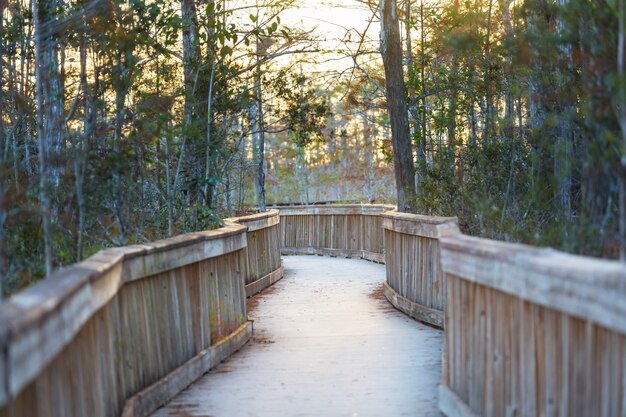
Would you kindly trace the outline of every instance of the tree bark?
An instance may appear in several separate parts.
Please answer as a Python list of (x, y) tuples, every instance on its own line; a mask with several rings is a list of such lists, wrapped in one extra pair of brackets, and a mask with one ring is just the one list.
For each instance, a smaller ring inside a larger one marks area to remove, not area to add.
[[(428, 136), (426, 126), (426, 108), (425, 87), (425, 38), (424, 9), (423, 0), (420, 0), (420, 7), (419, 11), (420, 23), (420, 91), (421, 112), (417, 108), (417, 99), (411, 92), (409, 102), (411, 106), (409, 110), (412, 117), (419, 126), (419, 142), (417, 148), (417, 161), (421, 168), (424, 166), (426, 159), (426, 145)], [(407, 50), (408, 60), (411, 65), (410, 70), (413, 71), (413, 64), (410, 35), (410, 28), (407, 24)], [(421, 181), (423, 176), (421, 172), (417, 171), (415, 176), (416, 180), (416, 191), (420, 190)], [(411, 1), (407, 1), (406, 10), (407, 20), (410, 20), (411, 7)]]
[[(622, 135), (621, 154), (619, 163), (618, 176), (619, 222), (618, 238), (619, 252), (619, 258), (622, 263), (626, 263), (626, 90), (622, 84), (620, 84), (617, 101), (614, 105), (615, 112), (620, 126)], [(618, 9), (619, 26), (618, 35), (617, 68), (618, 74), (623, 78), (626, 73), (626, 13), (624, 0), (619, 0)]]
[(197, 74), (200, 61), (200, 45), (197, 37), (198, 29), (197, 14), (196, 9), (195, 0), (182, 0), (181, 5), (182, 26), (183, 34), (183, 68), (185, 97), (184, 106), (184, 120), (185, 124), (184, 129), (186, 131), (191, 128), (193, 121), (193, 115), (198, 103), (195, 97), (195, 81)]
[(495, 134), (493, 121), (494, 117), (494, 101), (492, 73), (491, 45), (493, 2), (493, 0), (489, 0), (488, 6), (487, 25), (485, 52), (484, 51), (486, 68), (485, 75), (485, 110), (484, 121), (483, 144), (487, 145), (491, 140), (491, 136)]
[[(513, 140), (514, 138), (515, 112), (514, 107), (515, 98), (513, 94), (511, 85), (512, 81), (513, 67), (513, 56), (509, 54), (506, 59), (507, 67), (505, 73), (505, 81), (508, 84), (505, 93), (504, 136), (506, 140)], [(512, 41), (514, 37), (514, 31), (512, 23), (510, 11), (512, 0), (498, 0), (500, 9), (502, 14), (502, 19), (505, 35), (505, 41)]]
[[(262, 96), (263, 94), (261, 76), (261, 60), (267, 51), (258, 34), (256, 37), (256, 67), (254, 73), (254, 102), (250, 110), (251, 123), (252, 133), (257, 155), (257, 168), (255, 186), (259, 212), (266, 212), (266, 207), (265, 173), (264, 166), (265, 138), (264, 117)], [(259, 19), (258, 7), (257, 10), (256, 22), (258, 26)]]
[(42, 216), (42, 225), (44, 237), (45, 265), (46, 276), (50, 276), (53, 270), (53, 244), (52, 240), (53, 208), (51, 200), (51, 192), (59, 186), (58, 157), (58, 150), (61, 142), (62, 102), (60, 95), (60, 83), (58, 67), (57, 42), (52, 30), (56, 21), (55, 14), (57, 5), (55, 0), (43, 0), (33, 3), (33, 19), (35, 27), (35, 48), (37, 103), (37, 118), (39, 150), (40, 179), (39, 184), (39, 194)]
[(404, 212), (416, 212), (415, 168), (414, 170), (413, 159), (406, 101), (406, 89), (404, 79), (402, 60), (402, 47), (398, 19), (396, 0), (380, 0), (381, 20), (380, 49), (383, 60), (386, 79), (387, 105), (391, 126), (394, 164), (398, 205), (398, 210)]
[(85, 219), (85, 205), (83, 188), (87, 154), (87, 146), (91, 130), (91, 120), (92, 114), (91, 97), (87, 77), (87, 43), (86, 36), (83, 32), (81, 36), (80, 49), (79, 53), (80, 57), (80, 80), (84, 98), (83, 107), (83, 127), (82, 138), (77, 133), (79, 143), (77, 147), (77, 154), (74, 160), (75, 182), (75, 186), (78, 210), (77, 251), (76, 255), (78, 261), (82, 260), (83, 255)]
[[(571, 199), (572, 179), (572, 165), (574, 137), (574, 131), (575, 127), (572, 121), (575, 117), (576, 111), (574, 104), (574, 98), (567, 93), (568, 89), (567, 85), (562, 85), (560, 89), (563, 91), (564, 101), (562, 108), (562, 113), (559, 118), (559, 124), (555, 146), (554, 159), (554, 174), (557, 181), (557, 200), (558, 208), (568, 222), (572, 221), (572, 203)], [(565, 60), (565, 67), (567, 72), (573, 72), (572, 49), (570, 45), (562, 45), (561, 50)], [(564, 28), (564, 23), (561, 16), (562, 10), (559, 10), (557, 24), (558, 30), (562, 35)], [(567, 4), (570, 0), (558, 0), (558, 3), (561, 8)]]
[[(4, 116), (4, 97), (3, 93), (4, 89), (4, 60), (0, 58), (0, 302), (2, 301), (4, 292), (3, 290), (4, 286), (6, 272), (5, 239), (6, 232), (5, 225), (7, 214), (5, 196), (5, 180), (4, 165), (5, 161), (4, 146), (5, 141)], [(5, 2), (0, 2), (0, 34), (3, 34), (3, 28)], [(5, 52), (3, 37), (0, 40), (0, 56), (4, 56)]]

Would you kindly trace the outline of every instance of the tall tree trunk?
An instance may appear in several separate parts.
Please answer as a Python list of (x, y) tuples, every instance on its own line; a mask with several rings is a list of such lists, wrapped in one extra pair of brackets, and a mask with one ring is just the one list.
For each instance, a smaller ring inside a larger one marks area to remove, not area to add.
[(87, 71), (87, 40), (84, 32), (81, 36), (80, 49), (79, 53), (80, 57), (80, 81), (84, 97), (83, 108), (83, 128), (82, 137), (76, 135), (79, 142), (76, 150), (77, 154), (74, 160), (75, 186), (78, 210), (77, 252), (76, 255), (78, 261), (82, 260), (84, 243), (85, 213), (85, 205), (83, 188), (89, 136), (91, 132), (91, 126), (93, 114), (91, 103), (91, 94), (88, 83), (86, 69)]
[[(619, 258), (622, 263), (626, 263), (626, 90), (622, 84), (619, 85), (617, 101), (614, 105), (615, 112), (620, 125), (622, 135), (621, 154), (619, 163), (618, 178), (619, 192), (618, 196), (619, 200), (619, 233), (618, 237), (619, 251)], [(618, 74), (623, 78), (626, 73), (626, 13), (624, 0), (619, 0), (618, 9), (619, 24), (618, 41), (617, 66)]]
[[(574, 131), (575, 127), (573, 122), (576, 112), (574, 104), (575, 98), (568, 94), (569, 89), (567, 85), (561, 85), (559, 90), (563, 91), (564, 102), (561, 108), (562, 112), (559, 118), (559, 125), (557, 131), (554, 156), (554, 174), (557, 181), (557, 202), (560, 215), (564, 215), (565, 218), (569, 223), (572, 219), (572, 204), (571, 199), (572, 177), (572, 165), (574, 136)], [(561, 48), (561, 52), (565, 61), (565, 68), (568, 73), (573, 73), (572, 49), (571, 46), (564, 44)], [(558, 13), (557, 27), (560, 34), (563, 35), (564, 27), (564, 23), (562, 17), (562, 9), (570, 0), (557, 0), (561, 9)]]
[[(185, 159), (186, 144), (190, 143), (190, 148), (193, 149), (191, 136), (195, 134), (200, 137), (202, 118), (201, 101), (197, 87), (200, 76), (201, 53), (198, 32), (197, 12), (195, 0), (181, 0), (182, 31), (183, 47), (184, 104), (184, 120), (182, 132), (182, 144), (180, 150), (179, 169)], [(194, 157), (194, 152), (190, 152), (191, 171), (197, 172), (196, 176), (200, 179), (201, 165), (200, 158)], [(178, 185), (175, 179), (171, 192), (176, 194)], [(195, 202), (196, 198), (191, 197), (194, 193), (189, 192), (190, 198)], [(206, 184), (203, 190), (206, 194)], [(180, 172), (177, 170), (176, 178)]]
[(209, 89), (207, 99), (206, 132), (206, 143), (205, 166), (205, 173), (204, 177), (205, 185), (204, 187), (205, 203), (208, 208), (212, 208), (214, 203), (213, 198), (215, 190), (214, 178), (212, 178), (213, 172), (215, 169), (215, 160), (213, 138), (212, 136), (213, 112), (212, 106), (213, 102), (213, 92), (215, 72), (215, 61), (211, 65), (211, 69), (209, 81)]
[(374, 169), (374, 163), (373, 159), (375, 150), (373, 139), (375, 136), (371, 134), (372, 127), (370, 126), (368, 116), (368, 107), (363, 112), (363, 130), (364, 134), (363, 137), (365, 156), (367, 167), (367, 174), (365, 191), (367, 202), (372, 203), (374, 198), (373, 191)]
[[(4, 118), (5, 101), (4, 100), (4, 60), (0, 58), (0, 302), (2, 301), (4, 292), (3, 289), (7, 270), (6, 259), (6, 254), (5, 250), (6, 244), (5, 236), (6, 236), (5, 226), (7, 215), (5, 196), (5, 165), (4, 143), (5, 139)], [(3, 27), (5, 2), (0, 2), (0, 34), (3, 34), (4, 26)], [(4, 37), (0, 37), (0, 57), (5, 55)]]
[(60, 82), (58, 69), (57, 44), (54, 32), (56, 21), (55, 15), (57, 6), (56, 0), (43, 0), (33, 3), (33, 19), (35, 27), (35, 46), (37, 101), (37, 116), (39, 151), (40, 179), (39, 184), (39, 194), (42, 216), (44, 239), (45, 263), (46, 276), (50, 276), (53, 270), (53, 255), (52, 228), (54, 221), (51, 194), (59, 185), (58, 159), (61, 140), (62, 107), (62, 97), (60, 97)]
[[(515, 99), (512, 86), (513, 68), (513, 57), (510, 53), (506, 58), (505, 82), (507, 83), (507, 88), (505, 92), (505, 104), (504, 127), (504, 136), (506, 140), (514, 140), (515, 110)], [(509, 42), (513, 40), (514, 32), (510, 11), (512, 0), (498, 0), (500, 9), (502, 14), (502, 19), (505, 35), (505, 41)]]
[(426, 56), (425, 51), (426, 47), (425, 38), (426, 40), (425, 26), (424, 5), (424, 1), (420, 0), (420, 44), (421, 52), (420, 79), (421, 89), (420, 93), (421, 97), (421, 136), (418, 151), (418, 160), (426, 161), (427, 151), (427, 144), (429, 136), (427, 121), (426, 83)]
[(172, 237), (173, 233), (173, 223), (174, 211), (173, 206), (174, 202), (170, 169), (170, 140), (169, 135), (166, 135), (165, 140), (165, 172), (166, 190), (166, 194), (168, 214), (168, 236)]
[(181, 4), (181, 8), (183, 39), (183, 67), (185, 99), (184, 104), (184, 131), (187, 132), (192, 126), (194, 113), (198, 105), (198, 101), (195, 96), (196, 92), (195, 86), (200, 62), (200, 47), (198, 37), (198, 26), (195, 0), (182, 0)]
[[(117, 74), (114, 82), (115, 92), (115, 110), (114, 139), (113, 148), (116, 153), (120, 153), (122, 142), (122, 132), (124, 123), (126, 100), (129, 87), (128, 69), (126, 68), (122, 58), (122, 52), (118, 50), (116, 60)], [(113, 171), (113, 186), (111, 191), (111, 195), (114, 213), (118, 223), (119, 229), (119, 238), (117, 243), (122, 246), (128, 244), (128, 234), (127, 225), (124, 216), (124, 199), (122, 196), (122, 190), (120, 173), (117, 167)]]
[[(250, 112), (254, 147), (257, 154), (257, 168), (255, 186), (259, 212), (266, 212), (266, 206), (265, 172), (264, 167), (265, 139), (265, 133), (262, 95), (261, 66), (261, 59), (265, 54), (267, 49), (261, 41), (260, 36), (256, 35), (256, 67), (254, 73), (254, 102), (251, 107)], [(257, 9), (256, 21), (258, 26), (259, 19), (258, 6)]]
[[(213, 121), (213, 93), (217, 61), (216, 55), (213, 49), (210, 40), (207, 44), (207, 51), (206, 62), (203, 64), (210, 69), (209, 80), (209, 87), (205, 102), (207, 102), (205, 119), (206, 125), (206, 149), (205, 158), (204, 189), (205, 203), (208, 208), (213, 208), (215, 203), (214, 198), (218, 189), (215, 184), (215, 175), (217, 171), (217, 160), (215, 141), (212, 133)], [(208, 0), (207, 10), (215, 10), (215, 0)], [(208, 38), (213, 40), (214, 34), (214, 30), (209, 28)], [(214, 20), (217, 16), (209, 16), (209, 20)]]
[(474, 149), (477, 145), (478, 134), (477, 131), (477, 120), (476, 115), (475, 102), (472, 97), (469, 101), (469, 122), (470, 132), (469, 143), (470, 147)]
[(491, 33), (493, 5), (493, 0), (489, 0), (488, 7), (486, 40), (485, 45), (485, 64), (486, 68), (485, 75), (485, 110), (484, 121), (483, 144), (487, 145), (491, 141), (491, 136), (495, 134), (494, 129), (494, 105), (492, 72), (491, 45)]
[[(425, 167), (426, 157), (427, 134), (426, 123), (426, 108), (425, 85), (425, 30), (424, 7), (423, 0), (420, 0), (420, 62), (420, 96), (421, 112), (417, 108), (417, 98), (413, 96), (409, 101), (412, 105), (409, 110), (419, 127), (419, 142), (417, 148), (417, 161), (420, 168)], [(419, 190), (421, 182), (423, 176), (421, 172), (417, 171), (416, 180), (416, 189)], [(407, 33), (407, 49), (411, 49), (410, 40), (410, 29)], [(407, 20), (410, 16), (410, 1), (407, 1)], [(412, 69), (412, 54), (410, 58)]]
[(380, 49), (383, 60), (386, 79), (387, 99), (387, 106), (389, 114), (392, 133), (392, 140), (394, 155), (394, 164), (398, 205), (398, 210), (404, 212), (416, 212), (415, 170), (413, 160), (406, 102), (406, 91), (403, 72), (402, 57), (402, 47), (398, 19), (396, 0), (380, 0), (381, 20)]

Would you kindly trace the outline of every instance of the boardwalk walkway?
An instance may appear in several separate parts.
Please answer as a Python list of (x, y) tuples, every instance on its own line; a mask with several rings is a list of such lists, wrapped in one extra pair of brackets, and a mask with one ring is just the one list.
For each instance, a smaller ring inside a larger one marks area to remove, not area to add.
[(439, 382), (442, 333), (407, 317), (390, 306), (382, 295), (382, 286), (385, 276), (385, 266), (360, 260), (307, 256), (294, 256), (284, 258), (286, 271), (285, 278), (249, 302), (249, 314), (254, 321), (254, 338), (243, 349), (158, 410), (152, 417), (200, 417), (303, 416), (320, 417), (343, 416), (439, 416), (437, 409), (437, 387)]

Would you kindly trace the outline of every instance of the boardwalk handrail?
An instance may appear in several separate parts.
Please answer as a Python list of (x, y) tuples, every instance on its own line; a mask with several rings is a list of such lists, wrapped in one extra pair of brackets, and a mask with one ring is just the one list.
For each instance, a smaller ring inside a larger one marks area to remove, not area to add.
[(312, 254), (349, 257), (358, 257), (380, 263), (384, 263), (384, 255), (383, 238), (380, 214), (385, 211), (394, 210), (395, 206), (379, 204), (344, 204), (340, 205), (317, 205), (278, 207), (281, 218), (281, 241), (283, 254)]
[[(445, 280), (439, 266), (439, 237), (460, 233), (456, 218), (417, 215), (397, 212), (393, 206), (378, 204), (344, 204), (340, 205), (322, 205), (280, 207), (282, 254), (312, 254), (362, 258), (386, 264), (387, 279), (383, 286), (384, 295), (396, 308), (416, 319), (443, 328), (445, 296)], [(407, 257), (407, 253), (414, 252), (415, 256)]]
[[(385, 211), (373, 206), (348, 205), (344, 206), (280, 207), (284, 225), (281, 234), (285, 247), (284, 252), (358, 256), (364, 245), (363, 224), (369, 225), (369, 234), (375, 236), (374, 253), (385, 253), (387, 281), (384, 285), (385, 294), (395, 307), (416, 318), (444, 328), (446, 339), (443, 355), (440, 410), (449, 417), (478, 417), (564, 415), (576, 417), (626, 417), (626, 268), (620, 263), (566, 254), (553, 250), (470, 237), (460, 234), (454, 218), (441, 218)], [(339, 225), (339, 230), (332, 230), (331, 225)]]
[(440, 391), (440, 408), (447, 416), (499, 416), (512, 415), (529, 416), (552, 415), (613, 417), (626, 415), (626, 268), (621, 263), (566, 254), (553, 250), (458, 235), (442, 238), (442, 265), (447, 281), (446, 328), (446, 346)]
[[(104, 250), (86, 260), (59, 271), (49, 278), (26, 289), (0, 304), (0, 416), (145, 416), (244, 344), (250, 338), (252, 327), (247, 319), (244, 284), (248, 277), (248, 258), (259, 254), (267, 259), (255, 263), (270, 268), (277, 265), (266, 260), (279, 258), (277, 245), (253, 252), (248, 251), (247, 227), (228, 220), (225, 227), (211, 231), (192, 233), (151, 243)], [(257, 232), (277, 226), (278, 212), (232, 220), (257, 225)]]
[(445, 279), (440, 266), (440, 257), (439, 238), (460, 233), (456, 218), (446, 217), (427, 216), (390, 211), (381, 214), (385, 246), (385, 260), (387, 275), (383, 290), (386, 297), (396, 308), (416, 319), (443, 328), (446, 288)]
[(260, 292), (283, 277), (284, 269), (281, 262), (280, 243), (280, 223), (279, 210), (271, 209), (265, 212), (227, 219), (225, 221), (240, 224), (247, 227), (247, 246), (245, 250), (248, 261), (248, 273), (245, 279), (245, 290), (248, 297)]

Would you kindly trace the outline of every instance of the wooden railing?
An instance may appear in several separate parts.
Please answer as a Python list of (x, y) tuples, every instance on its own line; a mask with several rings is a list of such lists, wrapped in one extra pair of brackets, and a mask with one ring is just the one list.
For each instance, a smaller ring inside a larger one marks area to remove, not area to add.
[(384, 262), (384, 252), (381, 213), (395, 208), (388, 205), (348, 204), (344, 205), (319, 205), (307, 206), (279, 207), (281, 219), (281, 250), (283, 254), (314, 254), (347, 257), (358, 257), (377, 262)]
[(491, 417), (517, 416), (626, 417), (626, 267), (619, 263), (569, 255), (548, 249), (542, 249), (457, 235), (441, 239), (442, 264), (447, 283), (447, 294), (445, 327), (446, 347), (443, 358), (442, 383), (440, 390), (440, 408), (448, 417), (475, 416)]
[(393, 211), (394, 207), (388, 205), (348, 204), (344, 205), (325, 205), (280, 207), (282, 253), (287, 255), (294, 254), (312, 254), (362, 258), (386, 264), (387, 279), (383, 286), (385, 296), (395, 307), (416, 319), (443, 328), (445, 296), (445, 279), (440, 268), (439, 253), (439, 237), (460, 233), (455, 218), (447, 218), (400, 213)]
[(439, 409), (449, 417), (549, 416), (596, 417), (626, 417), (626, 268), (621, 264), (565, 254), (556, 251), (469, 237), (460, 234), (454, 219), (410, 215), (388, 211), (393, 207), (378, 205), (280, 207), (280, 223), (277, 211), (228, 220), (226, 227), (213, 231), (190, 234), (149, 244), (105, 250), (0, 303), (0, 417), (37, 416), (145, 416), (246, 342), (252, 331), (246, 316), (245, 296), (259, 291), (283, 275), (279, 252), (282, 243), (284, 253), (358, 257), (386, 263), (385, 294), (397, 308), (422, 321), (445, 327)]
[(280, 245), (280, 219), (278, 210), (273, 209), (263, 213), (228, 219), (225, 220), (237, 223), (247, 227), (247, 246), (245, 250), (249, 267), (245, 282), (246, 295), (251, 296), (263, 290), (283, 277), (284, 271), (281, 260)]
[(387, 277), (384, 286), (384, 295), (398, 309), (416, 319), (443, 328), (446, 287), (445, 279), (440, 266), (440, 256), (439, 239), (444, 236), (459, 234), (456, 218), (425, 216), (403, 213), (393, 211), (381, 214), (384, 232), (385, 258)]
[[(42, 416), (61, 417), (84, 416), (146, 416), (245, 343), (251, 335), (252, 324), (247, 320), (245, 282), (257, 285), (271, 283), (266, 272), (276, 267), (281, 271), (277, 242), (277, 212), (235, 220), (253, 229), (230, 222), (218, 230), (189, 234), (148, 244), (104, 250), (84, 261), (59, 271), (49, 278), (19, 293), (0, 305), (0, 417)], [(266, 237), (251, 239), (253, 250), (247, 250), (249, 233)], [(253, 264), (254, 273), (250, 274), (248, 264)]]
[(564, 254), (556, 251), (469, 237), (460, 234), (454, 218), (440, 218), (389, 212), (388, 207), (351, 205), (345, 206), (281, 207), (283, 252), (367, 257), (362, 254), (385, 254), (373, 259), (386, 262), (387, 281), (384, 285), (385, 295), (397, 308), (417, 319), (445, 328), (445, 344), (442, 359), (442, 382), (440, 388), (440, 410), (449, 417), (569, 416), (576, 417), (626, 417), (626, 268), (623, 264)]

